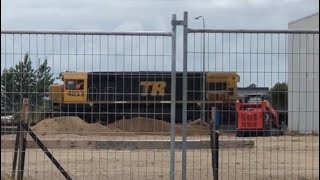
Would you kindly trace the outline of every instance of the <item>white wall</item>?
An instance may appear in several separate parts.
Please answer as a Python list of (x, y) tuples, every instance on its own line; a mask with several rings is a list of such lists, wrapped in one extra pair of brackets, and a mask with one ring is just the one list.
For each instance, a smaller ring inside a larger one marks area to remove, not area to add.
[[(308, 133), (312, 132), (319, 133), (319, 34), (296, 34), (292, 35), (289, 35), (288, 40), (288, 74), (288, 128), (291, 130), (298, 131), (302, 133)], [(319, 29), (319, 14), (311, 16), (291, 23), (289, 23), (289, 29)]]

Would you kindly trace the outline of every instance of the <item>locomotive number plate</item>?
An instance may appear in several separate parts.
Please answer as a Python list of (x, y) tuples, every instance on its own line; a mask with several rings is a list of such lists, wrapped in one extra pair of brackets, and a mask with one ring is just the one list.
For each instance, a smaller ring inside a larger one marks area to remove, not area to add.
[(80, 95), (80, 97), (84, 96), (84, 92), (82, 91), (68, 91), (67, 95), (70, 96), (75, 97), (79, 97)]

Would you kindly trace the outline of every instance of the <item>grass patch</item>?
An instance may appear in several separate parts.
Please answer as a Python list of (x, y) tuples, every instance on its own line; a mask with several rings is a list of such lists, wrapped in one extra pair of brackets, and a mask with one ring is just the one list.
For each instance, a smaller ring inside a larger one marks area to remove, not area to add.
[(11, 180), (11, 176), (9, 174), (2, 172), (1, 173), (1, 180)]
[[(1, 180), (12, 180), (12, 179), (11, 175), (7, 174), (9, 173), (1, 172)], [(23, 179), (26, 180), (31, 179), (24, 176)], [(17, 179), (17, 175), (16, 173), (16, 177)]]

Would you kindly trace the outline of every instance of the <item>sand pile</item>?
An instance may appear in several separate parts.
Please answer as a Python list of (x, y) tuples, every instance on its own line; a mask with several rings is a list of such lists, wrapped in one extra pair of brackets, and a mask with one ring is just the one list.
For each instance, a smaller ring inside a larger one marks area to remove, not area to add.
[(170, 124), (167, 122), (161, 120), (138, 117), (137, 118), (127, 119), (123, 119), (110, 124), (106, 127), (108, 127), (112, 129), (116, 128), (126, 132), (130, 132), (147, 133), (152, 133), (150, 132), (159, 133), (163, 133), (170, 132)]
[[(170, 133), (170, 123), (160, 120), (147, 118), (137, 117), (138, 118), (127, 119), (123, 119), (107, 125), (110, 129), (115, 129), (113, 128), (119, 129), (125, 132), (133, 132), (137, 134), (150, 134), (150, 135), (154, 134), (169, 135)], [(187, 129), (187, 135), (208, 135), (209, 131), (208, 130), (207, 124), (203, 123), (199, 119), (188, 124)], [(176, 135), (182, 135), (182, 125), (178, 124), (177, 124), (175, 130), (176, 128)]]
[(115, 128), (111, 129), (111, 128), (104, 126), (98, 123), (90, 124), (77, 117), (55, 117), (57, 118), (47, 119), (43, 120), (34, 126), (33, 125), (33, 130), (38, 133), (43, 135), (50, 134), (69, 134), (89, 135), (91, 134), (96, 135), (108, 135), (113, 134), (117, 132), (121, 132), (121, 130)]
[(189, 122), (187, 126), (188, 126), (187, 135), (209, 135), (209, 124), (206, 122), (200, 119), (196, 120)]
[(200, 119), (196, 119), (198, 120), (190, 121), (192, 122), (188, 123), (188, 126), (193, 127), (208, 127), (209, 129), (209, 123), (206, 122)]
[[(146, 118), (139, 117), (130, 119), (123, 119), (110, 124), (106, 126), (102, 125), (98, 123), (91, 124), (87, 123), (83, 120), (77, 117), (55, 117), (57, 118), (47, 119), (43, 120), (34, 126), (32, 127), (35, 132), (42, 135), (53, 134), (67, 134), (90, 135), (132, 135), (136, 134), (151, 135), (170, 135), (170, 123), (161, 120)], [(209, 135), (208, 127), (209, 128), (208, 124), (200, 120), (196, 120), (189, 123), (187, 127), (187, 135)], [(182, 124), (176, 124), (176, 135), (182, 135)]]

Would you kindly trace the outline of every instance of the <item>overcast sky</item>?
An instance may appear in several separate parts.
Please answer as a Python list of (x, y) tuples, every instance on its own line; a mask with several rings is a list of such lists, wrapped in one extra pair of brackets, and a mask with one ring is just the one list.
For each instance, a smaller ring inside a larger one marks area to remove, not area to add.
[[(188, 0), (120, 0), (116, 1), (108, 0), (93, 1), (89, 0), (68, 0), (64, 1), (54, 0), (2, 0), (1, 13), (1, 28), (9, 30), (69, 30), (92, 31), (171, 31), (171, 14), (177, 14), (178, 19), (182, 19), (184, 10), (189, 12), (189, 28), (202, 28), (202, 22), (194, 20), (194, 17), (201, 15), (205, 17), (206, 28), (251, 29), (288, 29), (288, 23), (319, 11), (319, 0)], [(123, 45), (122, 42), (131, 40), (130, 38), (124, 39), (116, 39), (116, 46), (106, 48), (106, 42), (102, 42), (102, 48), (98, 47), (99, 39), (93, 40), (89, 38), (78, 37), (76, 44), (71, 36), (70, 45), (67, 46), (68, 38), (46, 37), (46, 45), (42, 44), (44, 38), (39, 36), (36, 43), (35, 39), (28, 40), (26, 36), (21, 50), (19, 43), (23, 44), (20, 38), (12, 40), (9, 35), (5, 44), (7, 55), (1, 54), (1, 67), (9, 67), (19, 61), (25, 52), (29, 50), (34, 60), (47, 58), (56, 73), (67, 70), (103, 71), (129, 69), (135, 66), (140, 68), (140, 64), (149, 63), (147, 70), (156, 70), (156, 67), (163, 68), (159, 65), (152, 65), (164, 61), (170, 66), (170, 56), (163, 56), (170, 54), (170, 39), (133, 39), (133, 44)], [(261, 56), (253, 55), (256, 50), (243, 48), (241, 41), (242, 35), (236, 37), (238, 41), (237, 48), (242, 49), (242, 53), (249, 52), (248, 56), (239, 54), (234, 56), (208, 55), (207, 59), (215, 62), (208, 65), (210, 70), (236, 71), (240, 74), (242, 87), (253, 83), (263, 86), (269, 86), (279, 81), (286, 81), (287, 77), (279, 73), (287, 74), (287, 64), (285, 56), (280, 57), (274, 50), (275, 56), (264, 55), (270, 48), (263, 47)], [(119, 54), (127, 54), (133, 48), (133, 54), (141, 53), (150, 55), (133, 59), (135, 63), (129, 67), (126, 62), (132, 61), (132, 56), (124, 57), (106, 55), (101, 57), (102, 53), (109, 54), (114, 52), (115, 47)], [(203, 56), (198, 53), (191, 53), (189, 57), (189, 69), (196, 71), (201, 70), (201, 63), (196, 62)], [(218, 43), (217, 47), (224, 42), (225, 54), (228, 49), (235, 44), (235, 37), (224, 36)], [(177, 37), (177, 54), (178, 70), (182, 67), (182, 54), (181, 47), (182, 37), (180, 32)], [(201, 52), (201, 36), (197, 36), (195, 44), (191, 41), (189, 51)], [(275, 37), (274, 44), (281, 44), (281, 52), (286, 53), (286, 38)], [(207, 52), (215, 52), (213, 39), (218, 38), (212, 33), (210, 43), (211, 47)], [(258, 42), (256, 36), (249, 36), (246, 43)], [(90, 54), (91, 50), (96, 52), (100, 55), (81, 55), (86, 51)], [(21, 53), (14, 56), (8, 54), (13, 50)], [(69, 55), (61, 56), (61, 54), (72, 52), (79, 55)], [(263, 44), (264, 37), (260, 36), (259, 44)], [(39, 43), (39, 48), (33, 51), (35, 44)], [(270, 47), (277, 49), (276, 45), (269, 43)], [(61, 62), (68, 61), (66, 68)], [(10, 49), (14, 40), (16, 47)], [(50, 44), (54, 44), (54, 50), (50, 49)], [(272, 41), (269, 35), (266, 41)], [(269, 65), (272, 58), (273, 66)], [(45, 45), (48, 50), (43, 50)], [(3, 48), (3, 40), (0, 44)], [(162, 51), (162, 45), (166, 50)], [(103, 69), (100, 67), (108, 67)]]
[[(181, 19), (183, 11), (188, 11), (190, 18), (200, 15), (204, 16), (206, 20), (206, 24), (208, 28), (252, 28), (283, 29), (287, 28), (288, 22), (319, 11), (319, 0), (196, 0), (112, 0), (97, 0), (93, 1), (89, 0), (30, 0), (26, 1), (22, 0), (1, 0), (2, 4), (1, 8), (1, 28), (8, 29), (56, 30), (91, 30), (114, 31), (130, 31), (134, 30), (161, 31), (166, 31), (170, 30), (170, 22), (171, 14), (176, 13)], [(200, 27), (202, 23), (190, 20), (190, 26), (195, 28)]]

